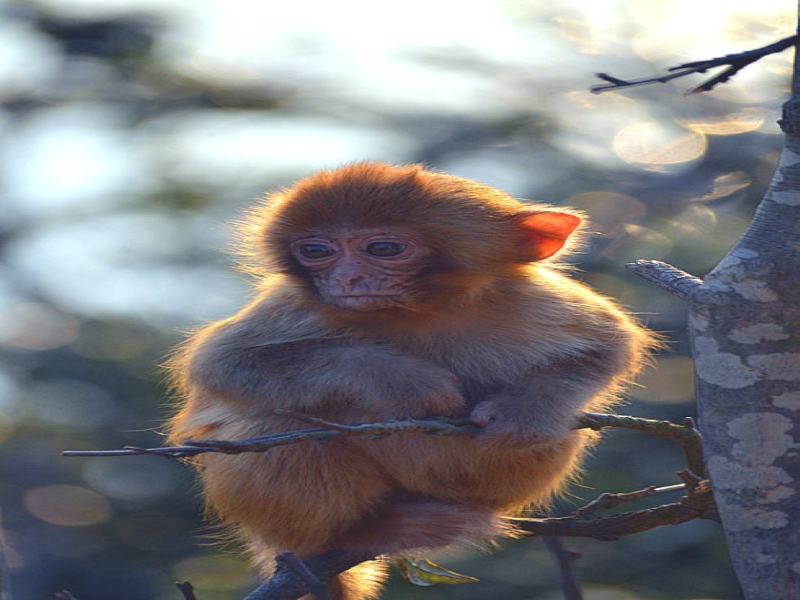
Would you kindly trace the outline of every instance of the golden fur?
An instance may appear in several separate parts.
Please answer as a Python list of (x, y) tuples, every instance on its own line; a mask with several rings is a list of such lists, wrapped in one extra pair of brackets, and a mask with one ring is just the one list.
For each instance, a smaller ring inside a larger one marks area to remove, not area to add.
[[(365, 163), (315, 175), (275, 195), (254, 210), (246, 226), (262, 276), (257, 297), (237, 314), (197, 331), (171, 360), (172, 379), (183, 404), (170, 422), (171, 442), (194, 438), (236, 439), (303, 428), (303, 423), (272, 411), (282, 408), (344, 423), (439, 415), (469, 416), (486, 430), (475, 438), (403, 433), (376, 439), (354, 438), (292, 445), (257, 454), (229, 455), (207, 454), (198, 459), (209, 505), (221, 523), (250, 544), (256, 566), (268, 577), (275, 552), (291, 549), (304, 559), (336, 548), (391, 554), (407, 550), (479, 542), (514, 533), (504, 518), (530, 506), (543, 506), (574, 474), (591, 434), (571, 430), (578, 412), (606, 408), (640, 368), (655, 339), (613, 303), (540, 258), (567, 244), (579, 214), (543, 205), (524, 204), (487, 186), (418, 167)], [(363, 231), (387, 230), (409, 240), (424, 239), (425, 258), (392, 272), (412, 301), (386, 310), (346, 310), (322, 300), (319, 285), (288, 248), (311, 234), (336, 241)], [(380, 563), (366, 563), (333, 580), (328, 587), (335, 600), (364, 600), (377, 597), (384, 569)]]

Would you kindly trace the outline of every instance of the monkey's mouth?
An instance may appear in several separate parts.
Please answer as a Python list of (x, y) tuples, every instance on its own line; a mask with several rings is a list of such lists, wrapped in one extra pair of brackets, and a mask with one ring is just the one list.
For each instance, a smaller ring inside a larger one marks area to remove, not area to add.
[(327, 298), (328, 303), (343, 309), (359, 311), (368, 311), (381, 310), (391, 308), (396, 308), (402, 304), (398, 296), (389, 294), (351, 294), (349, 295), (332, 295)]

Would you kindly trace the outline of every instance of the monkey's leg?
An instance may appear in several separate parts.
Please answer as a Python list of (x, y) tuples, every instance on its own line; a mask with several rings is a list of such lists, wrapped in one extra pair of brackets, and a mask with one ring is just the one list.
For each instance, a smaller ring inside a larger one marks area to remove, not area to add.
[[(453, 545), (475, 544), (495, 537), (513, 535), (513, 528), (496, 512), (467, 505), (451, 504), (437, 500), (404, 494), (397, 494), (392, 496), (382, 509), (361, 521), (358, 526), (333, 540), (331, 546), (349, 551), (361, 551), (374, 555), (394, 554), (413, 549), (428, 549)], [(383, 581), (386, 577), (386, 565), (380, 561), (368, 561), (335, 577), (328, 582), (327, 591), (332, 600), (372, 600), (378, 596)], [(301, 600), (312, 600), (308, 597)]]
[(513, 535), (513, 529), (501, 516), (500, 512), (465, 504), (453, 504), (433, 499), (415, 496), (399, 495), (392, 498), (384, 508), (374, 515), (364, 520), (356, 527), (334, 542), (335, 547), (371, 551), (376, 554), (393, 554), (412, 549), (429, 549), (453, 545), (476, 544), (496, 537)]

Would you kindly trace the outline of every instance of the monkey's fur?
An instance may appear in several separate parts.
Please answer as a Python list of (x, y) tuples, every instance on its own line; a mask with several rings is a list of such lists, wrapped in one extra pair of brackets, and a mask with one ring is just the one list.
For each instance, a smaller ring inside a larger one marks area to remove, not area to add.
[[(172, 379), (183, 404), (170, 422), (171, 442), (203, 438), (232, 440), (303, 428), (303, 422), (273, 411), (279, 407), (345, 424), (438, 415), (468, 417), (485, 428), (476, 438), (401, 433), (377, 439), (343, 438), (321, 443), (304, 443), (241, 455), (204, 454), (198, 461), (208, 504), (219, 522), (247, 543), (264, 577), (271, 573), (275, 552), (289, 550), (305, 558), (336, 549), (388, 554), (482, 541), (515, 533), (504, 518), (528, 507), (542, 507), (574, 474), (591, 434), (572, 430), (577, 413), (607, 407), (641, 367), (655, 339), (613, 303), (567, 275), (547, 259), (571, 240), (581, 215), (558, 208), (519, 202), (500, 191), (472, 181), (410, 166), (364, 163), (321, 172), (269, 197), (252, 211), (246, 224), (252, 244), (251, 264), (261, 273), (257, 297), (237, 314), (198, 330), (170, 361)], [(384, 575), (380, 563), (370, 561), (330, 581), (329, 592), (336, 600), (375, 599)]]

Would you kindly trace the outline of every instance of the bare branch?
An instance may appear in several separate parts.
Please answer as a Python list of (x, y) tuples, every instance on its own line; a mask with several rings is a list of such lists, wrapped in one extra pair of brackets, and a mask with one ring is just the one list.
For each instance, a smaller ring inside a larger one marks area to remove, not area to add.
[[(244, 600), (296, 600), (306, 594), (305, 582), (298, 576), (297, 571), (284, 560), (277, 560), (275, 574), (267, 581), (248, 594)], [(314, 557), (302, 562), (318, 581), (325, 581), (363, 562), (377, 558), (369, 554), (348, 552), (343, 550), (335, 550)]]
[[(625, 494), (605, 494), (567, 517), (535, 519), (511, 519), (524, 534), (542, 536), (576, 536), (607, 540), (665, 525), (681, 523), (697, 518), (713, 518), (716, 514), (710, 490), (688, 471), (683, 477), (685, 484), (642, 490)], [(312, 440), (320, 441), (337, 437), (366, 436), (376, 437), (411, 431), (439, 435), (476, 435), (481, 428), (465, 418), (435, 418), (353, 424), (334, 423), (307, 415), (281, 411), (300, 420), (321, 426), (235, 441), (217, 440), (190, 441), (184, 446), (145, 449), (139, 448), (105, 451), (64, 451), (63, 456), (118, 456), (148, 454), (171, 458), (183, 458), (206, 452), (233, 454), (248, 452), (263, 452), (275, 447)], [(294, 600), (309, 593), (320, 600), (326, 598), (325, 582), (332, 577), (360, 563), (377, 557), (335, 550), (302, 562), (290, 552), (278, 555), (276, 572), (271, 578), (248, 595), (244, 600)], [(610, 414), (586, 413), (579, 416), (575, 428), (602, 429), (608, 427), (632, 429), (662, 436), (677, 442), (682, 448), (690, 469), (701, 475), (703, 471), (701, 440), (692, 420), (688, 418), (682, 424)], [(687, 489), (687, 495), (681, 502), (646, 510), (593, 519), (587, 518), (597, 512), (631, 501), (676, 491)], [(194, 600), (191, 587), (188, 582), (178, 585), (187, 600)], [(580, 597), (580, 589), (573, 585), (570, 592), (576, 600)], [(568, 577), (567, 565), (559, 562), (563, 577)]]
[(175, 585), (181, 592), (185, 600), (198, 600), (194, 593), (194, 589), (192, 585), (189, 581), (184, 581), (182, 582), (176, 582)]
[[(148, 454), (170, 458), (185, 458), (208, 452), (230, 454), (250, 452), (265, 452), (272, 448), (311, 440), (319, 441), (340, 437), (368, 436), (372, 437), (389, 435), (401, 432), (421, 432), (433, 435), (475, 435), (482, 429), (466, 418), (437, 418), (397, 420), (372, 423), (346, 424), (333, 423), (303, 414), (301, 420), (312, 422), (324, 426), (237, 440), (190, 440), (183, 446), (152, 448), (147, 449), (131, 447), (119, 450), (81, 451), (65, 451), (61, 454), (66, 457), (109, 456), (126, 456)], [(575, 429), (586, 428), (598, 430), (608, 427), (617, 427), (647, 432), (669, 438), (679, 443), (684, 452), (689, 469), (699, 474), (703, 474), (702, 450), (700, 437), (691, 420), (679, 425), (666, 421), (659, 421), (620, 415), (585, 413), (579, 417)], [(282, 414), (298, 415), (282, 410)]]
[(797, 44), (800, 39), (800, 35), (794, 35), (760, 48), (710, 59), (686, 63), (668, 69), (669, 73), (661, 76), (627, 80), (617, 78), (605, 73), (598, 73), (597, 77), (609, 83), (601, 85), (595, 85), (590, 88), (591, 93), (597, 93), (624, 88), (667, 82), (696, 73), (704, 73), (710, 69), (723, 66), (729, 67), (718, 74), (697, 86), (688, 90), (686, 95), (701, 93), (713, 89), (716, 85), (727, 82), (742, 69), (768, 55), (780, 52)]
[[(440, 435), (469, 435), (477, 433), (480, 428), (465, 418), (428, 418), (365, 423), (348, 425), (331, 423), (316, 419), (315, 422), (325, 423), (324, 427), (311, 428), (261, 436), (234, 441), (224, 440), (189, 440), (184, 446), (149, 448), (126, 447), (120, 450), (78, 451), (64, 451), (61, 456), (70, 457), (97, 456), (125, 456), (149, 454), (171, 458), (183, 458), (209, 452), (229, 454), (238, 454), (246, 452), (263, 452), (275, 447), (313, 440), (322, 441), (338, 437), (368, 436), (373, 437), (412, 431)], [(304, 420), (315, 419), (304, 414)]]
[[(624, 536), (667, 525), (674, 525), (697, 519), (717, 519), (716, 507), (713, 500), (711, 489), (706, 482), (701, 482), (694, 487), (687, 486), (687, 494), (680, 502), (659, 506), (654, 508), (597, 518), (587, 519), (575, 514), (565, 517), (534, 519), (514, 519), (514, 523), (523, 531), (530, 535), (555, 535), (565, 537), (587, 537), (604, 541), (612, 541)], [(624, 495), (627, 502), (648, 495), (640, 496), (644, 491)]]
[(325, 583), (314, 573), (309, 568), (294, 552), (282, 552), (276, 556), (276, 563), (279, 565), (291, 570), (302, 582), (306, 591), (310, 593), (316, 600), (329, 600)]
[(684, 300), (691, 300), (699, 287), (703, 284), (703, 280), (664, 262), (653, 260), (638, 260), (631, 263), (626, 264), (626, 268), (633, 273), (654, 284), (664, 290)]
[(583, 600), (584, 598), (581, 587), (574, 569), (574, 562), (581, 558), (581, 554), (566, 548), (560, 537), (550, 536), (545, 536), (543, 539), (544, 543), (548, 550), (554, 558), (559, 571), (561, 584), (564, 600)]
[[(623, 501), (609, 503), (599, 498), (586, 506), (595, 505), (594, 511), (578, 511), (567, 517), (532, 519), (509, 519), (519, 530), (530, 536), (555, 536), (586, 537), (602, 540), (614, 540), (620, 537), (662, 526), (683, 523), (697, 518), (716, 519), (716, 510), (710, 488), (705, 481), (698, 482), (691, 474), (685, 473), (680, 476), (690, 483), (615, 495)], [(244, 600), (296, 600), (308, 592), (305, 584), (294, 568), (279, 559), (276, 571), (273, 577), (250, 593)], [(303, 563), (316, 580), (324, 581), (362, 562), (377, 558), (369, 555), (358, 555), (341, 550), (335, 550), (310, 558)], [(602, 510), (598, 507), (605, 502), (609, 507), (660, 494), (677, 491), (686, 488), (687, 494), (680, 502), (639, 511), (590, 519), (579, 516)]]
[(584, 413), (579, 419), (580, 425), (597, 430), (606, 427), (617, 427), (645, 432), (667, 438), (679, 444), (683, 453), (688, 469), (698, 475), (703, 476), (705, 472), (703, 453), (702, 439), (691, 418), (685, 418), (683, 424), (679, 425), (668, 421), (646, 419), (621, 415), (613, 415), (593, 413)]
[(625, 493), (603, 493), (594, 500), (573, 512), (570, 516), (577, 517), (584, 519), (591, 517), (601, 511), (610, 509), (626, 503), (678, 491), (682, 491), (686, 489), (686, 484), (675, 484), (675, 485), (659, 487), (653, 486), (637, 491)]

